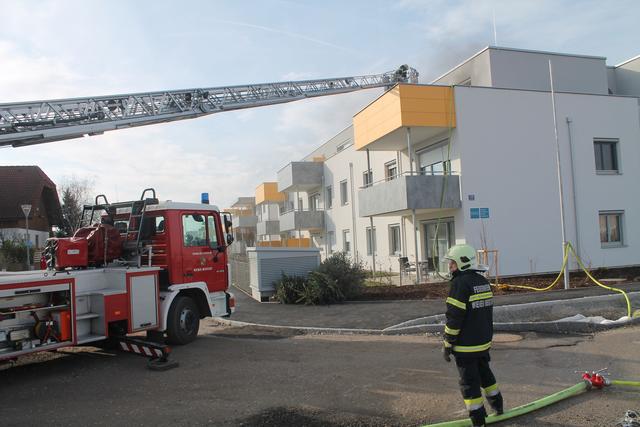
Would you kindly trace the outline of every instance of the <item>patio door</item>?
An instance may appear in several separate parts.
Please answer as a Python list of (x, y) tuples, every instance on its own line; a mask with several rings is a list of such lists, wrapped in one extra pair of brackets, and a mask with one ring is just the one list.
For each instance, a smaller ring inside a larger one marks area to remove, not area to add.
[(432, 259), (435, 257), (435, 263), (439, 271), (444, 272), (448, 272), (448, 263), (444, 258), (450, 247), (455, 244), (454, 222), (453, 219), (444, 219), (439, 222), (435, 221), (427, 222), (423, 223), (423, 234), (425, 237), (425, 252), (427, 255), (426, 259), (431, 271), (435, 271)]

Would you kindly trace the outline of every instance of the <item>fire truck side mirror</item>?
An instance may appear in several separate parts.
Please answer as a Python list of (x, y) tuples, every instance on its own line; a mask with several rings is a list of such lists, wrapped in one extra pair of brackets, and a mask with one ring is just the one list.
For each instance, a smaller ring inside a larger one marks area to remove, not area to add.
[(232, 234), (227, 234), (226, 241), (227, 241), (227, 245), (231, 245), (234, 241), (234, 238)]

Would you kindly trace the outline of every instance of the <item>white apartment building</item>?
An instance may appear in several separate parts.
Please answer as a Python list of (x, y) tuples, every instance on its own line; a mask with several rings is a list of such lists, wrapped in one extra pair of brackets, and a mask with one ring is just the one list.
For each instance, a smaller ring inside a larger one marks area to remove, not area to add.
[(549, 69), (552, 64), (566, 236), (592, 268), (640, 265), (640, 204), (637, 187), (640, 177), (640, 56), (616, 66), (606, 66), (606, 58), (488, 47), (427, 85), (397, 85), (354, 116), (352, 125), (302, 159), (290, 163), (278, 172), (277, 190), (283, 203), (278, 216), (280, 237), (308, 238), (325, 256), (343, 250), (372, 268), (375, 256), (376, 269), (399, 271), (399, 256), (434, 268), (431, 258), (444, 270), (443, 255), (452, 244), (468, 243), (476, 247), (498, 251), (500, 275), (513, 275), (559, 271), (562, 260), (562, 240), (556, 142)]

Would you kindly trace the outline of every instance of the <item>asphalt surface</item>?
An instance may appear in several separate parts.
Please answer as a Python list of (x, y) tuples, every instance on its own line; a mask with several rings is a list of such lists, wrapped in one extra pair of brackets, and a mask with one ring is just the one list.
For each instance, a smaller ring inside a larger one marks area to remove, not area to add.
[[(277, 303), (259, 303), (238, 289), (234, 288), (238, 308), (230, 320), (261, 324), (283, 326), (368, 329), (383, 329), (416, 318), (444, 313), (445, 309), (444, 300), (421, 300), (358, 302), (321, 306), (286, 305)], [(494, 297), (495, 305), (519, 304), (540, 301), (558, 300), (616, 293), (597, 287), (532, 293), (518, 293), (510, 295)], [(640, 291), (640, 283), (621, 285), (624, 291)]]
[[(275, 331), (208, 326), (194, 343), (174, 349), (174, 358), (181, 363), (178, 368), (163, 373), (146, 370), (144, 359), (134, 355), (105, 352), (90, 348), (76, 349), (69, 354), (49, 353), (21, 359), (16, 366), (0, 368), (0, 411), (2, 426), (43, 425), (87, 426), (92, 425), (122, 425), (311, 426), (415, 426), (464, 416), (464, 406), (458, 392), (455, 366), (442, 361), (438, 339), (422, 336), (385, 337), (379, 336), (282, 335)], [(492, 355), (492, 364), (509, 408), (525, 403), (578, 383), (580, 375), (573, 370), (609, 368), (613, 378), (638, 380), (640, 376), (640, 327), (626, 327), (591, 336), (570, 337), (518, 336), (498, 336)], [(502, 425), (515, 426), (613, 426), (627, 409), (640, 409), (640, 391), (609, 388), (588, 393)]]

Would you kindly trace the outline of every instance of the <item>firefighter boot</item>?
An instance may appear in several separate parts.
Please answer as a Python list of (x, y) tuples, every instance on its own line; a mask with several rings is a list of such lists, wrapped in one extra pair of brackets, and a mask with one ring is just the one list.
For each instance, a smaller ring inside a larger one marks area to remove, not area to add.
[(487, 415), (486, 411), (484, 407), (481, 407), (481, 408), (470, 411), (469, 412), (469, 416), (472, 422), (472, 426), (475, 427), (479, 427), (486, 426), (485, 419)]
[(497, 415), (502, 415), (503, 413), (503, 399), (502, 395), (499, 391), (496, 395), (492, 396), (488, 396), (486, 397), (490, 405)]

